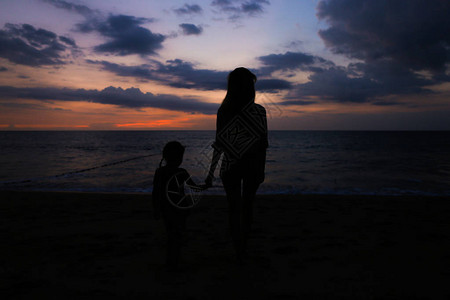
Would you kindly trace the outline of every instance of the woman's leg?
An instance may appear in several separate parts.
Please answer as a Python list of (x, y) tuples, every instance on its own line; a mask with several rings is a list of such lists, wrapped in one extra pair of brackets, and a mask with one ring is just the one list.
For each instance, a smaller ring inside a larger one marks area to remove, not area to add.
[(233, 243), (238, 259), (241, 260), (244, 250), (244, 241), (243, 212), (241, 192), (241, 178), (238, 176), (233, 176), (229, 175), (221, 177), (226, 194), (229, 205), (229, 220), (231, 232)]
[(249, 236), (251, 230), (251, 226), (253, 221), (253, 206), (257, 190), (260, 184), (251, 179), (243, 178), (243, 190), (242, 194), (243, 194), (242, 198), (243, 204), (243, 219), (244, 241), (244, 247), (246, 247), (247, 240)]

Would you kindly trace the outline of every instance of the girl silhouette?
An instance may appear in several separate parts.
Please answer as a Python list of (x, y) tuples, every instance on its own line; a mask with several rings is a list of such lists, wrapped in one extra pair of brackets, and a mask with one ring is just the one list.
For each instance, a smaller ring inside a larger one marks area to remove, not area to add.
[(220, 171), (220, 175), (226, 194), (229, 205), (229, 220), (233, 242), (239, 264), (243, 262), (246, 251), (247, 240), (250, 232), (253, 213), (253, 204), (258, 187), (264, 180), (265, 163), (268, 144), (266, 111), (261, 105), (254, 103), (255, 95), (254, 85), (257, 79), (255, 75), (247, 69), (241, 67), (232, 71), (228, 77), (227, 93), (217, 113), (216, 134), (215, 142), (213, 144), (214, 151), (208, 175), (205, 181), (207, 186), (211, 186), (214, 176), (214, 172), (221, 157), (224, 153)]
[[(153, 190), (152, 195), (154, 218), (158, 220), (162, 215), (167, 234), (166, 262), (166, 266), (170, 269), (176, 270), (179, 265), (182, 243), (185, 238), (186, 225), (186, 221), (190, 211), (186, 209), (181, 209), (181, 207), (189, 205), (189, 199), (184, 193), (184, 185), (186, 182), (189, 186), (202, 190), (206, 188), (206, 186), (196, 184), (186, 170), (179, 167), (182, 163), (185, 150), (185, 147), (177, 141), (171, 141), (164, 146), (163, 153), (163, 157), (158, 168), (155, 172), (153, 183)], [(172, 202), (176, 202), (179, 206), (175, 207)], [(166, 165), (161, 165), (164, 160)]]

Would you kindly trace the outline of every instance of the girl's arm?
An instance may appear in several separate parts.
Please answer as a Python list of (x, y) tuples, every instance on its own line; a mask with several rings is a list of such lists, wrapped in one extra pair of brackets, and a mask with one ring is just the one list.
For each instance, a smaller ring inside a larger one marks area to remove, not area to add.
[(186, 180), (186, 184), (192, 188), (200, 190), (204, 190), (209, 187), (206, 184), (202, 185), (197, 184), (193, 181), (191, 177), (190, 177)]

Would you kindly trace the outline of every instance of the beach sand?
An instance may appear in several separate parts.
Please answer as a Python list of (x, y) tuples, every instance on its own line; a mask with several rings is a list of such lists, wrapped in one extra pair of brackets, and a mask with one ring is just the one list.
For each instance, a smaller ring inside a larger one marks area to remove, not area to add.
[(137, 194), (45, 192), (0, 192), (0, 232), (1, 236), (0, 293), (2, 299), (97, 298), (208, 299), (450, 299), (450, 199), (430, 197), (335, 196), (315, 195), (265, 195), (257, 197), (252, 235), (248, 245), (249, 259), (243, 267), (236, 263), (229, 232), (226, 200), (224, 196), (204, 196), (188, 220), (188, 240), (183, 250), (183, 262), (180, 272), (171, 272), (164, 269), (165, 234), (162, 221), (153, 221), (149, 194)]

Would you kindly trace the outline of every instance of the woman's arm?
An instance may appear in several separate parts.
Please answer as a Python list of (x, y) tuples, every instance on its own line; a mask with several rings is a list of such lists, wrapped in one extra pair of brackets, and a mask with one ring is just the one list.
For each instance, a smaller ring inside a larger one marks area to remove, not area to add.
[(205, 182), (208, 187), (212, 186), (212, 182), (214, 178), (214, 173), (221, 156), (222, 153), (223, 152), (218, 149), (214, 147), (213, 157), (212, 158), (209, 171), (206, 179)]
[(211, 187), (214, 177), (214, 173), (220, 159), (221, 155), (223, 151), (221, 146), (220, 139), (218, 135), (220, 133), (224, 126), (224, 122), (223, 115), (221, 112), (220, 107), (217, 114), (216, 123), (216, 139), (214, 143), (212, 145), (213, 149), (214, 149), (208, 174), (205, 180), (205, 183), (207, 187)]

